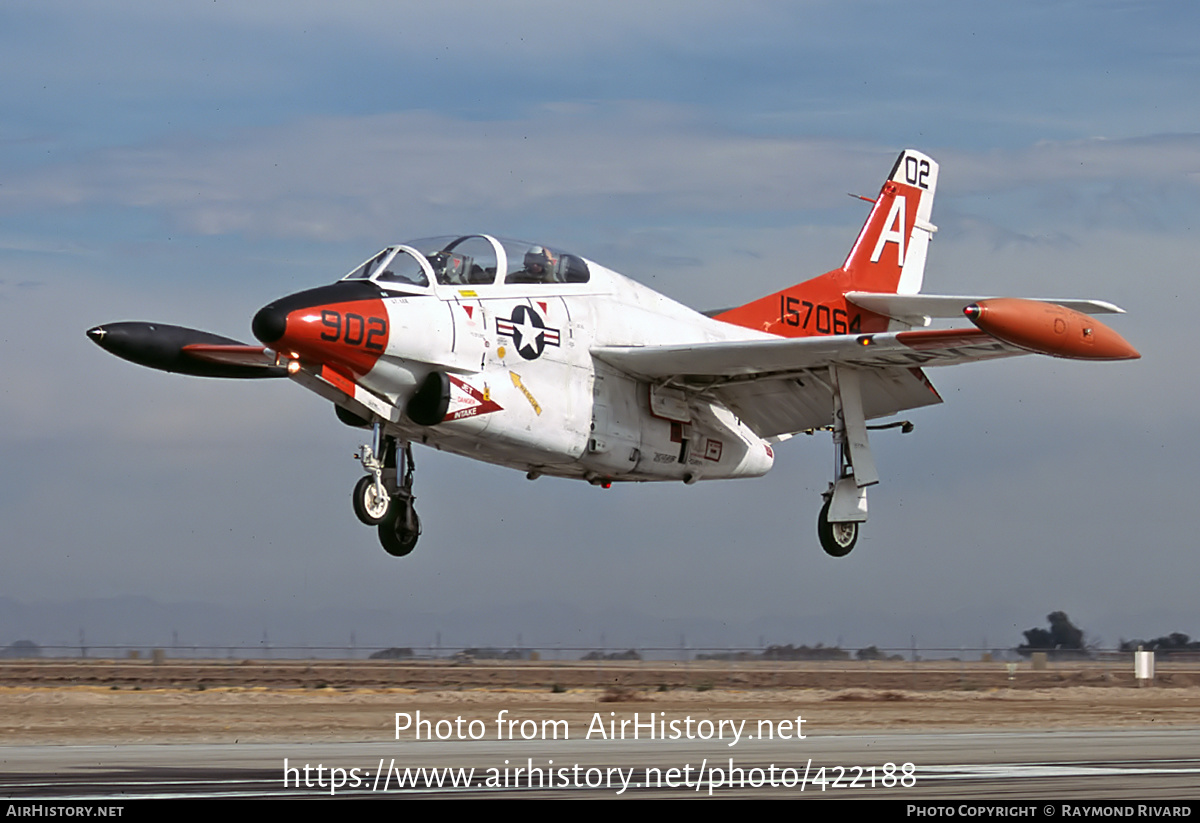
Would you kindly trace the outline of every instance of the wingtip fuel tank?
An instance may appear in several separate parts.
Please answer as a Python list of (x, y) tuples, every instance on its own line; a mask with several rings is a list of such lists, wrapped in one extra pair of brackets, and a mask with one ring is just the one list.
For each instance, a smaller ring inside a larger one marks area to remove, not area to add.
[(1087, 360), (1124, 360), (1140, 358), (1140, 353), (1116, 332), (1093, 317), (1063, 306), (1035, 300), (1012, 298), (993, 298), (972, 303), (964, 308), (963, 314), (979, 328), (992, 336), (1025, 350), (1063, 358)]
[(279, 368), (243, 365), (224, 362), (216, 362), (194, 356), (186, 349), (197, 346), (244, 347), (239, 341), (202, 331), (168, 324), (143, 322), (116, 322), (93, 327), (86, 332), (87, 336), (103, 349), (116, 356), (137, 364), (158, 370), (195, 376), (230, 378), (263, 378), (284, 376), (286, 372)]

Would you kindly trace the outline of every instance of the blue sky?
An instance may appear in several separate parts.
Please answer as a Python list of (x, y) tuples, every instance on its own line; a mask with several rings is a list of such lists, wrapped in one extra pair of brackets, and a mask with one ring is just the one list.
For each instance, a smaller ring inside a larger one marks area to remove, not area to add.
[[(1192, 582), (1200, 577), (1191, 513), (1197, 466), (1195, 363), (1186, 337), (1197, 292), (1197, 196), (1200, 179), (1200, 11), (1190, 2), (605, 4), (587, 10), (565, 3), (37, 3), (7, 3), (0, 19), (0, 300), (7, 388), (0, 393), (1, 596), (26, 601), (130, 595), (261, 608), (275, 614), (311, 607), (457, 611), (532, 608), (524, 639), (537, 642), (537, 603), (570, 603), (596, 614), (631, 610), (660, 621), (702, 616), (739, 626), (769, 614), (795, 617), (792, 634), (768, 642), (817, 642), (828, 620), (877, 615), (850, 644), (945, 619), (945, 643), (1001, 634), (1000, 614), (1026, 629), (1055, 608), (1111, 633), (1200, 632)], [(349, 511), (357, 436), (300, 387), (191, 380), (138, 369), (96, 350), (82, 331), (105, 320), (156, 319), (249, 339), (249, 317), (271, 298), (336, 279), (381, 246), (414, 236), (478, 230), (554, 243), (613, 267), (700, 309), (743, 302), (838, 265), (866, 212), (847, 192), (872, 195), (901, 147), (926, 150), (942, 163), (926, 291), (1107, 298), (1130, 311), (1112, 324), (1144, 352), (1138, 364), (1092, 365), (1028, 358), (929, 373), (947, 404), (914, 413), (914, 435), (877, 438), (883, 483), (872, 495), (872, 519), (854, 555), (839, 564), (819, 554), (812, 523), (831, 460), (821, 437), (781, 446), (775, 470), (762, 480), (687, 488), (634, 486), (602, 492), (419, 451), (418, 496), (427, 534), (405, 563), (388, 560)]]

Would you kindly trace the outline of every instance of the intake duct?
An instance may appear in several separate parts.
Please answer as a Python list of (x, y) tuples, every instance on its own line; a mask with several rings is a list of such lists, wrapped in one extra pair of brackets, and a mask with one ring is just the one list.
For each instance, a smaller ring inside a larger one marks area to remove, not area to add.
[(445, 419), (450, 400), (450, 379), (444, 372), (433, 371), (425, 379), (409, 401), (406, 410), (407, 416), (421, 426), (433, 426)]

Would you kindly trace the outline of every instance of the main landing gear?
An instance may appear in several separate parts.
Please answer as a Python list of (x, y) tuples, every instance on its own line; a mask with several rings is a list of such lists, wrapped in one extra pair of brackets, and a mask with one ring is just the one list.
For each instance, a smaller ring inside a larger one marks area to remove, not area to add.
[(843, 557), (853, 549), (858, 539), (859, 525), (867, 520), (867, 487), (878, 482), (879, 478), (870, 452), (861, 395), (859, 373), (851, 367), (830, 366), (829, 372), (833, 397), (834, 419), (832, 429), (835, 452), (835, 478), (823, 495), (824, 503), (819, 513), (817, 527), (818, 537), (824, 551), (832, 557)]
[(830, 522), (829, 515), (831, 500), (826, 500), (819, 513), (817, 529), (820, 542), (823, 549), (827, 554), (833, 557), (842, 557), (848, 554), (854, 547), (858, 538), (859, 522)]
[(415, 464), (410, 443), (399, 444), (395, 437), (382, 435), (382, 426), (377, 421), (373, 426), (372, 443), (361, 446), (358, 457), (368, 474), (359, 480), (352, 495), (352, 502), (356, 516), (366, 525), (376, 527), (381, 545), (389, 555), (399, 557), (408, 555), (414, 548), (421, 533), (420, 521), (415, 509), (412, 489), (415, 472)]
[(835, 467), (834, 480), (823, 494), (824, 503), (818, 516), (817, 527), (818, 538), (824, 551), (832, 557), (844, 557), (856, 546), (860, 524), (867, 520), (867, 487), (880, 482), (868, 442), (868, 429), (900, 428), (903, 433), (910, 433), (913, 429), (911, 422), (903, 421), (870, 427), (866, 425), (861, 393), (860, 372), (850, 367), (834, 365), (829, 368), (830, 384), (833, 397), (834, 421), (831, 427), (835, 452)]

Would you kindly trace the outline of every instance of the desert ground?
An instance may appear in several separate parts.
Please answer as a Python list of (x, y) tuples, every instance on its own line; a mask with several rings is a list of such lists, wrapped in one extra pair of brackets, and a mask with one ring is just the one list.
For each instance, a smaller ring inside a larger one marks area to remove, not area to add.
[(596, 712), (619, 719), (649, 712), (716, 720), (805, 719), (807, 732), (822, 734), (876, 730), (989, 731), (1035, 729), (1200, 728), (1200, 663), (1159, 664), (1154, 682), (1138, 684), (1130, 663), (1056, 662), (1037, 672), (1026, 661), (1010, 672), (1004, 663), (918, 662), (730, 662), (344, 661), (63, 660), (0, 661), (0, 744), (381, 741), (395, 738), (395, 713), (420, 713), (429, 720), (483, 720), (492, 735), (499, 712), (507, 710), (507, 718), (564, 720), (584, 729)]

